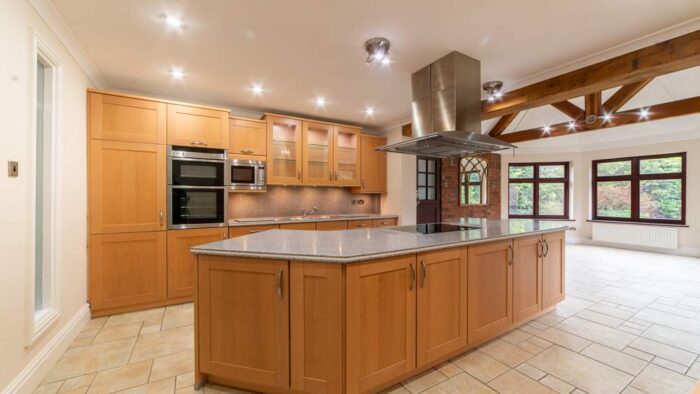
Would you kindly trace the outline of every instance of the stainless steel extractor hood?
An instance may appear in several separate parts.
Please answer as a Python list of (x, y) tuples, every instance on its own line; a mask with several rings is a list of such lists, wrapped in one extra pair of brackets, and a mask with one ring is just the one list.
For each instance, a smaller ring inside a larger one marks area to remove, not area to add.
[(416, 72), (412, 76), (412, 139), (380, 147), (376, 150), (382, 151), (440, 158), (487, 153), (516, 147), (516, 146), (481, 133), (481, 95), (480, 62), (459, 52), (453, 52)]

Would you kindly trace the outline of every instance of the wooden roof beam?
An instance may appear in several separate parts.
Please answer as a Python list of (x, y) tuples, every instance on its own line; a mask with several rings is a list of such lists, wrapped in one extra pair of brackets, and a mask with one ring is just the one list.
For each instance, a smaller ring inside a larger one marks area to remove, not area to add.
[(491, 119), (511, 113), (551, 104), (600, 91), (645, 80), (650, 78), (700, 65), (700, 30), (625, 54), (518, 89), (503, 94), (501, 99), (494, 102), (482, 101), (482, 119)]
[(573, 119), (578, 120), (583, 119), (585, 114), (584, 110), (567, 100), (559, 102), (553, 103), (552, 102), (552, 106)]
[(569, 129), (569, 123), (561, 123), (550, 126), (550, 131), (546, 132), (541, 128), (537, 128), (500, 135), (498, 138), (510, 143), (515, 143), (578, 133), (615, 127), (644, 122), (700, 113), (700, 96), (656, 105), (645, 108), (649, 111), (647, 117), (641, 117), (640, 113), (642, 109), (635, 109), (616, 113), (612, 115), (610, 121), (598, 121), (590, 125), (583, 122), (577, 122), (574, 130)]
[(646, 79), (622, 86), (609, 98), (604, 102), (602, 110), (607, 114), (612, 114), (616, 112), (628, 102), (633, 97), (653, 80), (653, 78)]
[(489, 136), (496, 137), (502, 135), (505, 130), (512, 122), (517, 116), (520, 112), (516, 112), (502, 116), (489, 132)]

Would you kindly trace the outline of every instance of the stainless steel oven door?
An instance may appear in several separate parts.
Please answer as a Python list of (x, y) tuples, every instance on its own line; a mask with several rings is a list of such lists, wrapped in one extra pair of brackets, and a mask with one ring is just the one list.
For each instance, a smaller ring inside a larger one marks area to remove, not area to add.
[(266, 170), (265, 161), (257, 160), (229, 160), (230, 166), (230, 189), (236, 191), (236, 190), (249, 191), (262, 191), (266, 190)]
[(169, 185), (185, 186), (217, 186), (219, 187), (228, 185), (230, 168), (225, 160), (215, 160), (186, 158), (170, 157), (167, 163), (167, 176)]
[(175, 186), (169, 185), (167, 195), (168, 229), (204, 228), (207, 227), (222, 227), (227, 226), (228, 214), (227, 216), (228, 194), (228, 189), (224, 187)]

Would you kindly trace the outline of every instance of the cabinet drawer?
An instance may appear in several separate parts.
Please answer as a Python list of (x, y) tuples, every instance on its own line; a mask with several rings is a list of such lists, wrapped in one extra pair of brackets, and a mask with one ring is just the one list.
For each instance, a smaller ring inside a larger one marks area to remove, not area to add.
[(388, 219), (379, 219), (373, 220), (373, 227), (383, 227), (396, 226), (397, 224), (397, 219), (395, 218), (390, 218)]
[(370, 228), (374, 225), (372, 220), (355, 220), (353, 221), (348, 221), (348, 229), (369, 228)]
[(316, 229), (319, 231), (326, 231), (343, 230), (348, 229), (348, 222), (346, 221), (333, 221), (329, 222), (320, 222), (316, 223)]
[(280, 229), (289, 230), (316, 230), (316, 223), (312, 222), (305, 222), (303, 223), (292, 223), (282, 224), (280, 225)]
[(274, 229), (280, 229), (279, 225), (253, 225), (249, 226), (243, 226), (229, 227), (229, 238), (232, 238), (245, 235), (252, 234)]

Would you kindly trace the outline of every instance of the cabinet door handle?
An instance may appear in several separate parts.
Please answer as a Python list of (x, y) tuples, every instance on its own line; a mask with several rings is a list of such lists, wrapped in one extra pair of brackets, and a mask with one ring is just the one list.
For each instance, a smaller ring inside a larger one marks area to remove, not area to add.
[(544, 257), (547, 257), (549, 251), (549, 247), (547, 242), (548, 241), (544, 240), (543, 239), (544, 245), (547, 248), (544, 251)]
[(332, 170), (329, 170), (329, 175), (330, 181), (333, 181), (334, 179), (333, 175), (334, 175)]
[(240, 152), (244, 154), (249, 154), (253, 153), (253, 150), (249, 149), (241, 149)]
[(263, 230), (256, 229), (252, 229), (248, 231), (250, 232), (248, 233), (257, 233), (263, 231)]
[(413, 290), (415, 286), (416, 278), (416, 274), (414, 265), (411, 262), (410, 267), (410, 272), (411, 278), (410, 276), (409, 290)]
[(513, 264), (514, 260), (514, 250), (512, 245), (508, 245), (508, 264), (511, 265)]
[(543, 257), (543, 253), (544, 247), (542, 243), (542, 240), (538, 240), (536, 248), (537, 250), (537, 257), (539, 258)]
[(427, 270), (426, 265), (424, 261), (421, 261), (421, 266), (422, 276), (421, 283), (421, 287), (425, 287), (425, 285), (427, 278)]
[(337, 170), (335, 170), (334, 180), (337, 181), (338, 179), (338, 175), (339, 171)]
[(301, 174), (302, 170), (299, 168), (297, 172), (297, 176), (300, 181), (302, 179), (302, 175)]
[(277, 273), (277, 293), (279, 298), (283, 298), (283, 269), (279, 269)]
[(208, 144), (204, 142), (200, 141), (193, 141), (192, 140), (191, 145), (194, 145), (207, 146)]
[(366, 188), (366, 183), (364, 178), (362, 178), (361, 183), (361, 188), (364, 189)]
[(164, 212), (161, 208), (159, 211), (159, 225), (163, 225), (164, 213)]
[(223, 239), (227, 239), (228, 234), (227, 233), (225, 230), (223, 233)]

